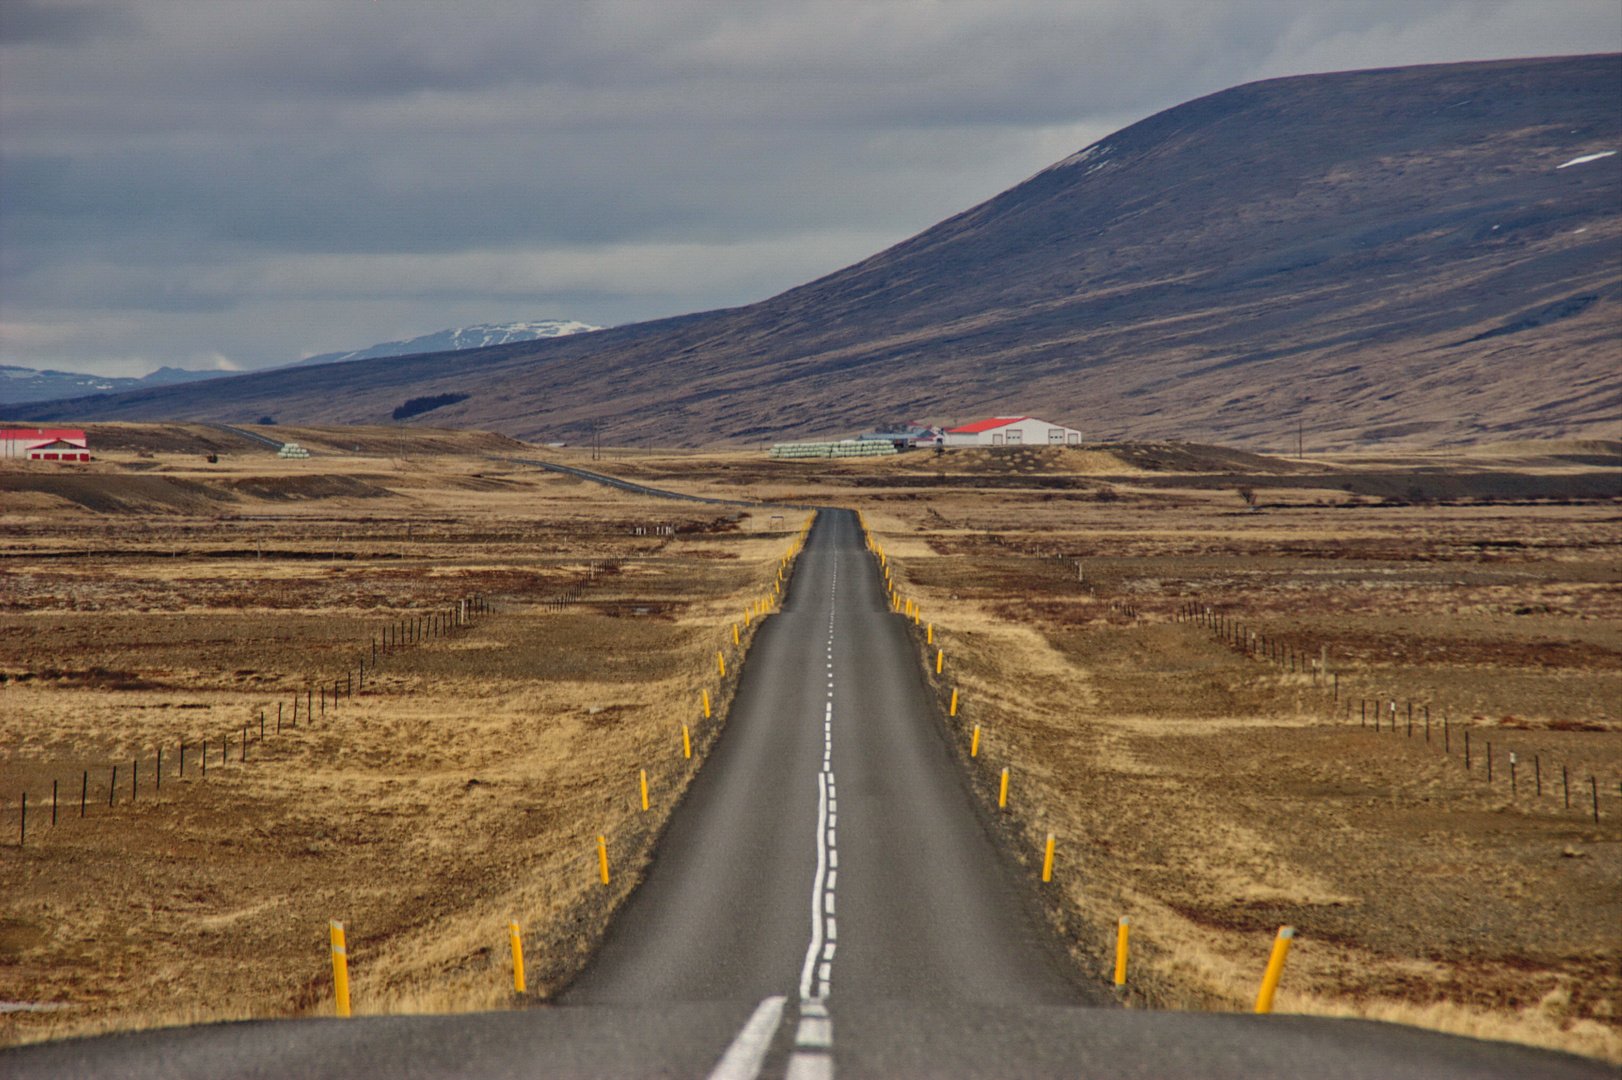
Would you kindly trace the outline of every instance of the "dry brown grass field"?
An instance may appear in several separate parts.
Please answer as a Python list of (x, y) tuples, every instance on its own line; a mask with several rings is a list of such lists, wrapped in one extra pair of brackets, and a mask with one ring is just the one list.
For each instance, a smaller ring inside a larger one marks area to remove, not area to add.
[[(99, 460), (85, 468), (11, 462), (0, 474), (0, 995), (0, 1043), (213, 1018), (297, 1015), (331, 1011), (326, 921), (347, 924), (356, 1012), (452, 1011), (512, 1005), (505, 923), (524, 925), (531, 997), (541, 1000), (577, 970), (643, 865), (665, 817), (717, 732), (750, 635), (733, 644), (733, 624), (765, 593), (802, 520), (792, 512), (754, 512), (654, 500), (481, 456), (529, 449), (494, 435), (390, 429), (280, 430), (318, 453), (294, 461), (202, 425), (103, 425), (90, 432)], [(447, 614), (466, 596), (487, 597), (493, 608), (467, 625), (388, 651), (373, 670), (371, 644), (406, 621)], [(352, 695), (332, 699), (330, 687), (364, 661), (367, 671)], [(608, 837), (612, 885), (597, 880), (597, 835)], [(652, 810), (640, 810), (639, 770), (648, 770)], [(682, 724), (693, 732), (694, 759), (682, 756)], [(314, 712), (292, 702), (323, 687)], [(700, 693), (710, 693), (717, 717), (703, 720)]]
[[(21, 465), (0, 473), (0, 675), (0, 1001), (67, 1007), (0, 1016), (5, 1041), (210, 1017), (291, 1015), (329, 1010), (325, 920), (348, 923), (359, 1011), (453, 1010), (508, 1005), (504, 922), (524, 923), (537, 999), (576, 971), (634, 878), (692, 765), (679, 756), (681, 722), (695, 723), (699, 758), (719, 721), (697, 726), (697, 693), (727, 694), (714, 663), (743, 605), (766, 589), (798, 518), (649, 500), (482, 456), (520, 451), (702, 495), (861, 508), (900, 585), (946, 653), (937, 693), (962, 697), (948, 728), (989, 807), (1006, 765), (1013, 797), (998, 821), (1087, 976), (1104, 976), (1118, 916), (1134, 920), (1129, 1006), (1248, 1009), (1275, 928), (1298, 927), (1277, 1010), (1382, 1018), (1622, 1059), (1622, 695), (1616, 443), (1504, 445), (1439, 455), (1288, 460), (1185, 445), (979, 450), (856, 461), (769, 462), (762, 453), (546, 452), (487, 435), (390, 429), (292, 431), (317, 457), (285, 462), (208, 427), (103, 425), (91, 437), (107, 449), (88, 471)], [(381, 631), (476, 593), (495, 603), (473, 626), (389, 654), (354, 697), (276, 733), (274, 707), (352, 668)], [(150, 784), (156, 749), (212, 740), (209, 770)], [(1181, 614), (1193, 606), (1236, 622), (1296, 659), (1275, 664)], [(609, 836), (616, 876), (607, 890), (595, 880), (595, 835)], [(1036, 881), (1046, 833), (1059, 837), (1055, 882)], [(16, 847), (16, 800), (31, 792), (29, 839)], [(637, 769), (649, 768), (655, 810), (639, 811)], [(74, 782), (90, 771), (90, 810), (80, 820)], [(129, 760), (143, 768), (137, 802), (125, 790)], [(50, 780), (60, 783), (59, 823), (47, 824)]]
[[(1188, 447), (1006, 448), (855, 461), (769, 463), (755, 456), (624, 458), (614, 471), (711, 490), (859, 507), (889, 557), (900, 591), (918, 603), (946, 657), (937, 692), (962, 696), (951, 730), (990, 807), (1002, 767), (1012, 770), (1005, 836), (1037, 878), (1046, 833), (1058, 835), (1057, 874), (1043, 893), (1080, 966), (1095, 977), (1110, 971), (1116, 918), (1135, 924), (1128, 1002), (1147, 1006), (1247, 1010), (1278, 926), (1299, 928), (1276, 1010), (1386, 1019), (1622, 1059), (1622, 599), (1615, 443), (1487, 446), (1467, 454), (1291, 460)], [(1221, 615), (1304, 659), (1282, 665), (1252, 655), (1177, 614), (1190, 604)], [(983, 729), (979, 759), (966, 757), (974, 726)], [(1386, 711), (1378, 734), (1366, 718), (1378, 700)]]

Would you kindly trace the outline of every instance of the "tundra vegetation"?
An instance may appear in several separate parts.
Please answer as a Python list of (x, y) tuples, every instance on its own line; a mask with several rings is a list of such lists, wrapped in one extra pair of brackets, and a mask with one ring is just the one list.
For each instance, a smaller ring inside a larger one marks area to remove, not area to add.
[[(1107, 979), (1118, 917), (1134, 921), (1128, 1006), (1246, 1010), (1277, 926), (1299, 928), (1274, 1011), (1381, 1018), (1622, 1060), (1622, 799), (1616, 444), (1588, 442), (1298, 460), (1179, 443), (921, 452), (880, 460), (770, 462), (760, 453), (521, 451), (705, 496), (859, 508), (889, 554), (895, 580), (943, 651), (940, 722), (1086, 978)], [(494, 459), (521, 449), (493, 435), (389, 429), (264, 429), (317, 450), (310, 461), (282, 462), (206, 428), (109, 426), (91, 436), (115, 447), (85, 474), (21, 465), (0, 475), (6, 493), (0, 791), (15, 825), (15, 794), (90, 770), (105, 801), (107, 765), (231, 730), (341, 669), (385, 626), (477, 593), (495, 606), (471, 628), (390, 654), (333, 716), (248, 746), (249, 759), (175, 781), (0, 848), (0, 998), (68, 1008), (6, 1014), (7, 1040), (216, 1017), (296, 1015), (329, 1010), (324, 921), (348, 923), (358, 1011), (453, 1010), (506, 1006), (504, 922), (525, 923), (533, 996), (543, 998), (576, 970), (632, 881), (689, 769), (679, 739), (706, 685), (724, 701), (713, 654), (746, 602), (762, 593), (800, 521), (791, 513), (652, 501)], [(594, 878), (596, 834), (609, 835), (617, 874), (607, 890)], [(1054, 881), (1038, 882), (1047, 833), (1058, 835)], [(640, 813), (636, 771), (649, 767), (654, 811)], [(1012, 776), (1008, 812), (993, 811), (1002, 768)], [(718, 728), (699, 726), (695, 763)]]
[[(91, 429), (99, 460), (80, 471), (11, 462), (0, 476), (0, 575), (0, 1002), (0, 1040), (8, 1042), (203, 1020), (331, 1013), (327, 920), (346, 923), (355, 1012), (459, 1011), (512, 1005), (506, 923), (524, 927), (530, 998), (543, 999), (576, 971), (641, 869), (665, 817), (716, 735), (751, 630), (731, 627), (770, 584), (803, 518), (644, 498), (490, 457), (527, 449), (498, 437), (445, 432), (273, 429), (316, 451), (299, 462), (206, 427), (111, 425)], [(440, 632), (372, 656), (371, 643), (438, 614)], [(492, 610), (453, 630), (445, 616), (466, 596), (486, 597)], [(607, 837), (612, 884), (598, 880), (597, 836)], [(333, 687), (365, 662), (365, 675), (334, 700)], [(641, 811), (639, 772), (646, 769), (652, 809)], [(29, 794), (27, 829), (19, 848), (20, 795)], [(708, 691), (717, 717), (703, 721), (700, 694)], [(729, 679), (717, 675), (716, 651), (727, 654)], [(683, 757), (683, 723), (690, 729), (694, 757)]]

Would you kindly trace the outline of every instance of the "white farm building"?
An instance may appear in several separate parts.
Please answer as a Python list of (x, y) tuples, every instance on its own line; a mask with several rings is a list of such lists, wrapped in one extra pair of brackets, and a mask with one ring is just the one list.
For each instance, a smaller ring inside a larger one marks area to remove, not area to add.
[(1078, 445), (1081, 441), (1081, 431), (1032, 417), (1001, 417), (988, 419), (960, 427), (949, 429), (945, 432), (945, 445), (949, 447), (1023, 445), (1037, 446), (1048, 445)]

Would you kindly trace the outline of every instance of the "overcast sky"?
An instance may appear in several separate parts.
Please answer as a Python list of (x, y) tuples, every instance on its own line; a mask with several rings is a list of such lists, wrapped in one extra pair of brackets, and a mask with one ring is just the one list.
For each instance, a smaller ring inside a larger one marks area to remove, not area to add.
[(844, 266), (1002, 190), (1112, 130), (1184, 100), (1261, 77), (1377, 66), (1622, 49), (1617, 0), (1185, 2), (1177, 0), (991, 0), (987, 2), (571, 2), (564, 0), (2, 0), (0, 17), (0, 363), (132, 376), (166, 366), (253, 368), (472, 323), (563, 317), (606, 325), (753, 301)]

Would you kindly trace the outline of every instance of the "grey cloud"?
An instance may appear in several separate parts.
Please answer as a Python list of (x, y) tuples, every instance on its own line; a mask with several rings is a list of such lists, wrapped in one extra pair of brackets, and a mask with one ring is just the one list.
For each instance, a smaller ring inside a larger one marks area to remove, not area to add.
[(138, 30), (139, 22), (127, 5), (107, 3), (89, 4), (80, 3), (66, 4), (40, 2), (40, 0), (8, 0), (0, 9), (0, 46), (15, 45), (78, 46), (100, 38), (126, 36)]
[[(608, 323), (746, 301), (818, 275), (989, 196), (1123, 123), (1248, 79), (1336, 68), (1618, 48), (1614, 0), (1516, 3), (1464, 0), (1419, 5), (1394, 0), (1198, 3), (1164, 0), (724, 3), (706, 0), (547, 4), (531, 0), (201, 3), (178, 0), (89, 5), (10, 0), (0, 7), (0, 320), (36, 329), (0, 337), (4, 363), (106, 363), (120, 342), (155, 364), (221, 352), (249, 366), (477, 321), (549, 314)], [(328, 295), (319, 303), (287, 285), (301, 269)], [(685, 252), (661, 284), (646, 277), (675, 245)], [(365, 279), (351, 280), (333, 268), (365, 264)]]

